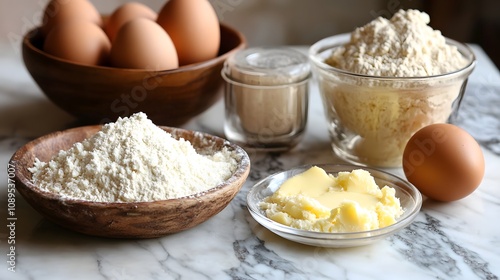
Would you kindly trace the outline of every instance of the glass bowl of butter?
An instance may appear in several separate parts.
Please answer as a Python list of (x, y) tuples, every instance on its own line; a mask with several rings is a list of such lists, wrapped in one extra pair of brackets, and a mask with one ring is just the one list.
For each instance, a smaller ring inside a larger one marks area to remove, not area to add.
[(323, 164), (319, 165), (306, 165), (271, 175), (257, 183), (252, 187), (247, 196), (247, 206), (252, 217), (260, 224), (274, 233), (286, 239), (303, 244), (321, 247), (351, 247), (367, 245), (385, 238), (399, 231), (412, 223), (419, 212), (422, 204), (422, 197), (419, 191), (410, 183), (392, 174), (380, 170), (354, 165)]

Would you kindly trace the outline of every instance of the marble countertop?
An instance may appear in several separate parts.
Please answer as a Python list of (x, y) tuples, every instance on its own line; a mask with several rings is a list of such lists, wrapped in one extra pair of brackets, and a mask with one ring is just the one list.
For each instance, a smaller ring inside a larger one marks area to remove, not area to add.
[[(309, 118), (305, 137), (295, 150), (279, 154), (249, 152), (253, 164), (247, 181), (238, 195), (223, 211), (206, 222), (192, 229), (160, 238), (143, 240), (122, 240), (91, 237), (66, 230), (44, 219), (17, 194), (14, 202), (16, 220), (8, 220), (8, 172), (0, 171), (0, 210), (4, 225), (0, 233), (0, 251), (4, 259), (0, 279), (252, 279), (498, 279), (500, 275), (500, 225), (498, 219), (500, 205), (500, 74), (479, 46), (472, 46), (478, 60), (477, 67), (470, 78), (459, 119), (459, 125), (465, 128), (481, 143), (486, 161), (486, 174), (479, 188), (469, 196), (453, 203), (440, 203), (425, 199), (421, 211), (414, 222), (404, 230), (373, 245), (343, 249), (328, 249), (297, 244), (286, 240), (272, 233), (254, 221), (246, 208), (245, 197), (250, 187), (257, 181), (273, 173), (304, 164), (341, 162), (331, 151), (324, 115), (316, 85), (312, 82)], [(17, 48), (5, 45), (0, 47), (0, 165), (3, 171), (7, 169), (8, 161), (15, 151), (30, 140), (53, 131), (79, 125), (75, 119), (52, 104), (40, 91), (25, 69)], [(183, 127), (222, 135), (223, 106), (221, 102)], [(402, 176), (402, 169), (392, 169), (388, 171)], [(10, 262), (13, 254), (16, 262)]]

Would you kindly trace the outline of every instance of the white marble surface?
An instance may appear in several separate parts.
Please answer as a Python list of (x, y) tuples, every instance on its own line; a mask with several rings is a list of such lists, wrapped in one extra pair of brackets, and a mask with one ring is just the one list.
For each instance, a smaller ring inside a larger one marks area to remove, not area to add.
[[(15, 151), (29, 140), (53, 131), (77, 125), (75, 119), (51, 104), (43, 95), (25, 70), (19, 53), (6, 46), (0, 49), (0, 168), (5, 171), (0, 172), (0, 211), (3, 223), (0, 233), (0, 251), (4, 261), (0, 269), (0, 279), (260, 279), (497, 279), (500, 275), (500, 225), (498, 218), (500, 205), (500, 74), (478, 46), (473, 48), (478, 57), (478, 65), (470, 79), (459, 122), (482, 143), (486, 162), (486, 173), (482, 183), (472, 195), (453, 203), (441, 203), (425, 200), (421, 211), (414, 223), (399, 233), (373, 245), (346, 249), (325, 249), (296, 244), (278, 237), (256, 223), (247, 211), (244, 197), (253, 183), (269, 174), (306, 163), (335, 163), (340, 161), (331, 152), (323, 112), (315, 85), (312, 85), (309, 121), (305, 139), (294, 151), (281, 154), (250, 153), (252, 164), (250, 176), (239, 194), (227, 208), (206, 222), (192, 229), (160, 238), (147, 240), (118, 240), (85, 236), (62, 228), (44, 219), (17, 194), (15, 204), (15, 272), (9, 271), (8, 255), (10, 250), (7, 214), (8, 160)], [(219, 103), (199, 118), (184, 126), (221, 135), (223, 106)], [(389, 171), (402, 175), (400, 168)]]

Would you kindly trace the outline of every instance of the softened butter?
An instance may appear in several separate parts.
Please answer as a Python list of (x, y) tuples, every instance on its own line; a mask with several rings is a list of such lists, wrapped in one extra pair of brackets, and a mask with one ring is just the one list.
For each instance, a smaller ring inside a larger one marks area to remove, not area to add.
[(379, 187), (369, 172), (362, 169), (358, 169), (351, 172), (339, 172), (337, 176), (327, 173), (321, 168), (314, 166), (304, 172), (286, 180), (274, 194), (263, 201), (260, 206), (265, 212), (267, 217), (279, 223), (299, 229), (322, 232), (352, 232), (372, 230), (391, 225), (403, 212), (399, 200), (395, 195), (395, 189), (387, 186)]

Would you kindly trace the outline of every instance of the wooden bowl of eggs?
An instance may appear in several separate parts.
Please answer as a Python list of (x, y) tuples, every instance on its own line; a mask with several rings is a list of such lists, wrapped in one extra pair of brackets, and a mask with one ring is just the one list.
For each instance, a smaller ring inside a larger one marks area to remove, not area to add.
[(221, 183), (205, 191), (190, 195), (177, 198), (163, 200), (132, 202), (97, 202), (86, 199), (78, 199), (64, 196), (59, 192), (51, 192), (43, 190), (38, 184), (34, 184), (32, 178), (32, 172), (28, 169), (33, 167), (36, 159), (47, 162), (61, 150), (67, 151), (74, 143), (80, 142), (98, 133), (102, 126), (98, 125), (91, 125), (52, 133), (34, 140), (19, 149), (12, 157), (10, 161), (10, 166), (14, 166), (16, 189), (32, 207), (49, 220), (71, 230), (89, 235), (117, 238), (154, 238), (185, 230), (204, 222), (218, 213), (228, 205), (238, 192), (247, 178), (250, 168), (250, 159), (243, 149), (221, 138), (203, 133), (168, 127), (160, 127), (177, 139), (183, 138), (191, 143), (193, 147), (198, 153), (210, 155), (225, 149), (233, 154), (236, 161), (235, 169), (231, 176)]
[[(193, 8), (193, 1), (168, 1), (158, 13), (135, 2), (122, 5), (109, 15), (101, 16), (88, 0), (56, 1), (52, 0), (46, 7), (43, 24), (27, 33), (22, 43), (22, 53), (25, 66), (44, 94), (60, 108), (89, 124), (105, 123), (139, 112), (145, 112), (157, 125), (180, 126), (210, 107), (222, 96), (223, 80), (220, 73), (226, 58), (246, 46), (246, 39), (240, 32), (218, 21), (215, 11), (209, 1), (197, 1)], [(113, 35), (109, 34), (111, 29), (117, 32)], [(126, 16), (138, 18), (125, 20)]]

